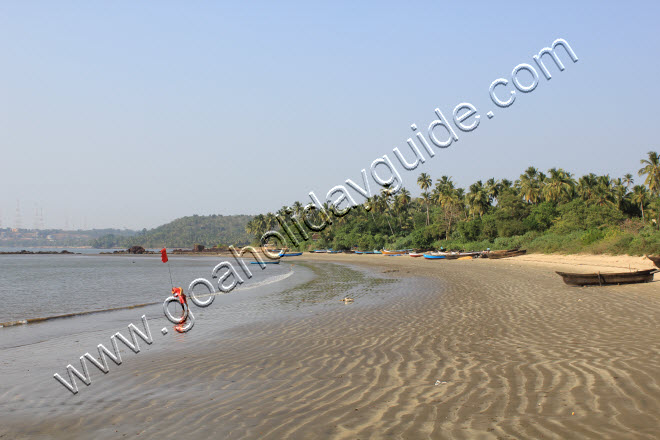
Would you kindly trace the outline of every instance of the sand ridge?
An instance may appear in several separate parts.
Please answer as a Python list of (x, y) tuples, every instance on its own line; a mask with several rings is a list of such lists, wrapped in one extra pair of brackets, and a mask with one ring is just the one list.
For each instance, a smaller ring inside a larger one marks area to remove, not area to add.
[(25, 432), (57, 438), (118, 438), (120, 433), (143, 438), (340, 438), (430, 438), (484, 439), (511, 438), (656, 438), (660, 425), (660, 342), (657, 337), (660, 314), (660, 283), (596, 288), (577, 288), (564, 285), (553, 271), (565, 264), (535, 260), (534, 255), (501, 260), (427, 261), (405, 257), (341, 255), (306, 255), (297, 261), (346, 263), (367, 266), (393, 277), (424, 276), (431, 280), (373, 307), (343, 306), (301, 319), (237, 329), (208, 347), (135, 358), (130, 380), (117, 381), (112, 393), (99, 393), (93, 406), (67, 408), (67, 415), (38, 421), (18, 421), (0, 428), (0, 434)]

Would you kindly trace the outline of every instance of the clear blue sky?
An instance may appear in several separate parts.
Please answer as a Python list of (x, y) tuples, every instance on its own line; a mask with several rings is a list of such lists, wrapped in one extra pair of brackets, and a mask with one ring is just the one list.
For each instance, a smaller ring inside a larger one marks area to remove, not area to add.
[[(67, 2), (3, 1), (0, 5), (0, 158), (0, 207), (3, 226), (13, 226), (17, 198), (21, 201), (23, 225), (31, 228), (36, 204), (43, 208), (46, 226), (63, 227), (67, 218), (70, 226), (149, 228), (188, 214), (259, 214), (305, 198), (310, 189), (321, 195), (349, 177), (356, 181), (375, 158), (406, 146), (411, 122), (425, 128), (434, 118), (433, 109), (439, 107), (447, 116), (460, 101), (473, 102), (482, 116), (480, 126), (413, 172), (402, 172), (404, 184), (417, 195), (415, 180), (422, 170), (435, 178), (447, 173), (461, 186), (490, 177), (514, 179), (530, 164), (544, 170), (557, 165), (579, 175), (590, 171), (618, 176), (636, 171), (647, 150), (660, 150), (654, 114), (659, 102), (660, 50), (659, 6), (657, 2), (500, 2), (498, 7), (488, 2), (371, 2), (286, 3), (142, 2)], [(488, 98), (489, 83), (500, 77), (508, 78), (517, 63), (533, 63), (532, 56), (557, 38), (567, 39), (580, 58), (527, 94), (519, 93), (514, 106), (497, 109)], [(496, 114), (491, 121), (484, 116), (489, 109)]]

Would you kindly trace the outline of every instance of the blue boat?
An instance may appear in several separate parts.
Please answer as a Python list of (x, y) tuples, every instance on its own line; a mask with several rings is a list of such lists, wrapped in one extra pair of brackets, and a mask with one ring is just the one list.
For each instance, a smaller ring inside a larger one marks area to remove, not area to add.
[(424, 254), (424, 258), (427, 259), (444, 259), (447, 258), (443, 255), (436, 255)]
[[(279, 264), (280, 263), (279, 259), (278, 261), (264, 261), (263, 264), (274, 264)], [(261, 264), (263, 263), (261, 263), (257, 261), (251, 261), (250, 264)]]
[(386, 256), (391, 257), (403, 256), (405, 254), (386, 254)]
[(294, 253), (285, 253), (279, 255), (282, 257), (288, 257), (299, 256), (303, 254), (302, 252), (298, 252)]

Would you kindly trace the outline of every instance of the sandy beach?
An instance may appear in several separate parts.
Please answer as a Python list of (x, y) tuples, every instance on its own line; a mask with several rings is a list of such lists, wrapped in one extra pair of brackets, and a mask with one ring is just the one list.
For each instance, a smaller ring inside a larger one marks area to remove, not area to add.
[(307, 254), (287, 261), (321, 266), (328, 262), (361, 266), (391, 278), (414, 277), (422, 281), (376, 305), (337, 305), (302, 318), (236, 328), (214, 341), (166, 352), (136, 356), (121, 366), (121, 381), (116, 372), (103, 378), (114, 382), (112, 388), (85, 389), (84, 406), (75, 395), (57, 402), (39, 401), (40, 418), (25, 418), (25, 408), (14, 412), (12, 406), (22, 403), (5, 399), (0, 420), (0, 438), (201, 438), (308, 439), (312, 438), (477, 439), (540, 438), (655, 439), (660, 428), (660, 283), (581, 289), (564, 285), (553, 270), (610, 271), (651, 268), (650, 261), (636, 257), (569, 256), (563, 257), (534, 255), (498, 260), (433, 261), (376, 255)]

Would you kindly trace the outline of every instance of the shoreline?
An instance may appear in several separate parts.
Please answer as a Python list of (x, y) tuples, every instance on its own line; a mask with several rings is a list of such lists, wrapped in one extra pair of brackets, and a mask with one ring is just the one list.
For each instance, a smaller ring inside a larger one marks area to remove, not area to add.
[[(362, 306), (331, 304), (326, 310), (300, 318), (236, 328), (202, 346), (195, 344), (165, 353), (135, 357), (122, 366), (122, 374), (103, 378), (114, 386), (83, 395), (85, 405), (75, 396), (62, 401), (62, 410), (36, 423), (26, 420), (24, 429), (56, 438), (113, 438), (119, 434), (155, 438), (187, 436), (191, 438), (451, 438), (654, 438), (660, 425), (660, 346), (655, 329), (660, 318), (658, 283), (587, 288), (567, 287), (551, 269), (576, 263), (569, 261), (538, 261), (534, 255), (497, 260), (420, 261), (416, 258), (342, 254), (303, 254), (286, 262), (339, 263), (366, 267), (390, 277), (422, 277), (429, 282), (398, 292), (382, 304)], [(2, 428), (20, 432), (22, 420), (13, 420)], [(631, 262), (599, 259), (597, 263), (620, 267)], [(580, 259), (583, 268), (596, 262)]]

